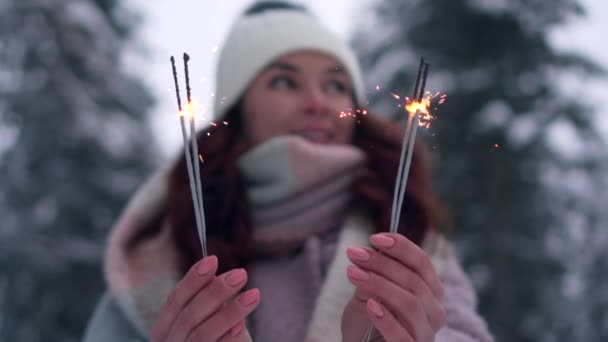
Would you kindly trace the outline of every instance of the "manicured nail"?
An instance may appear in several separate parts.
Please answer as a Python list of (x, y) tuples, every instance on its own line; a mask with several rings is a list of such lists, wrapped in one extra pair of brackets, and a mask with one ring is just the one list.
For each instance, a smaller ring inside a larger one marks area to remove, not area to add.
[(197, 268), (197, 271), (200, 276), (202, 276), (206, 275), (216, 268), (217, 264), (217, 257), (215, 256), (210, 256), (208, 257), (203, 259), (200, 263)]
[(238, 301), (241, 305), (246, 306), (248, 306), (258, 301), (259, 297), (259, 293), (260, 294), (258, 289), (252, 289), (245, 292), (239, 296)]
[(234, 337), (238, 335), (243, 331), (245, 326), (244, 322), (240, 322), (230, 330), (229, 334)]
[(378, 318), (382, 318), (384, 315), (384, 311), (377, 301), (371, 298), (369, 298), (367, 302), (367, 306), (368, 310)]
[(376, 246), (381, 247), (390, 247), (394, 245), (395, 243), (395, 239), (389, 236), (382, 234), (375, 234), (370, 237), (371, 242)]
[(370, 277), (369, 273), (364, 271), (361, 269), (355, 266), (349, 266), (347, 269), (347, 273), (349, 277), (355, 280), (364, 281), (368, 280)]
[(245, 281), (246, 277), (246, 273), (244, 269), (238, 269), (232, 271), (227, 275), (225, 280), (227, 284), (233, 287), (237, 286), (241, 284)]
[(350, 259), (357, 261), (366, 261), (370, 260), (371, 256), (371, 254), (366, 250), (361, 248), (355, 247), (351, 247), (347, 249), (347, 254)]

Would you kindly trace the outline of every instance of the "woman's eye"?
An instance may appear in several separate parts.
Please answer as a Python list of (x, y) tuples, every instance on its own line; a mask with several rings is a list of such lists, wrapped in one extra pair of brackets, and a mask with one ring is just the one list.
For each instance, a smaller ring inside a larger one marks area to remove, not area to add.
[(334, 80), (329, 82), (326, 86), (326, 90), (331, 93), (338, 94), (342, 94), (346, 93), (348, 89), (344, 82), (336, 80)]
[(296, 87), (294, 80), (289, 77), (285, 76), (278, 76), (271, 79), (270, 86), (271, 88), (280, 89), (292, 89)]

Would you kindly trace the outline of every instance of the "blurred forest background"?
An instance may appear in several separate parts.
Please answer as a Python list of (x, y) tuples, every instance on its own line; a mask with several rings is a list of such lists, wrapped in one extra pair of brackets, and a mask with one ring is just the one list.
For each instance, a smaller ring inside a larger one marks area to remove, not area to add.
[[(587, 81), (604, 77), (606, 67), (591, 57), (556, 49), (548, 39), (552, 30), (585, 16), (584, 8), (577, 0), (437, 0), (433, 1), (369, 0), (351, 40), (361, 58), (370, 91), (377, 85), (399, 94), (409, 94), (420, 55), (432, 63), (428, 88), (448, 93), (448, 100), (437, 112), (438, 119), (422, 138), (436, 151), (438, 192), (453, 211), (455, 229), (450, 235), (480, 295), (480, 307), (498, 341), (608, 341), (608, 210), (608, 140), (595, 125), (594, 104), (581, 95)], [(133, 34), (145, 18), (119, 0), (38, 1), (30, 0), (1, 0), (0, 15), (0, 341), (78, 341), (94, 305), (104, 289), (100, 263), (109, 229), (133, 190), (158, 164), (159, 140), (149, 125), (156, 100), (142, 78), (122, 63), (126, 47), (133, 42)], [(401, 114), (394, 99), (383, 92), (371, 92), (371, 107), (397, 119)]]

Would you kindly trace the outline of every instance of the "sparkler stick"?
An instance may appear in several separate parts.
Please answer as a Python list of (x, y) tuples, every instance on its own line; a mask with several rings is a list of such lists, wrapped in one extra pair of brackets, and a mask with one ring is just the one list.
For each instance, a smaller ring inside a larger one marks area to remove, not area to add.
[[(396, 181), (394, 193), (391, 219), (390, 232), (395, 234), (398, 230), (400, 217), (410, 168), (417, 131), (420, 122), (421, 110), (417, 109), (411, 116), (410, 111), (406, 105), (406, 110), (408, 114), (408, 118), (402, 143), (401, 153)], [(421, 103), (425, 92), (426, 81), (428, 73), (429, 64), (424, 62), (424, 58), (421, 58), (420, 64), (414, 89), (412, 100)], [(364, 342), (369, 342), (374, 331), (374, 327), (371, 323), (363, 339)]]
[[(410, 137), (404, 137), (404, 139), (409, 138), (404, 170), (401, 176), (401, 180), (399, 186), (399, 196), (397, 204), (396, 202), (395, 219), (394, 226), (391, 228), (393, 233), (397, 232), (399, 225), (400, 215), (403, 204), (405, 192), (409, 175), (409, 171), (411, 163), (417, 130), (420, 123), (421, 110), (417, 109), (412, 120), (413, 124), (409, 130)], [(426, 80), (428, 72), (429, 64), (425, 63), (423, 65), (423, 75), (421, 80), (422, 84), (419, 90), (418, 98), (418, 102), (421, 102), (425, 91)], [(404, 162), (401, 159), (400, 165)], [(394, 207), (395, 203), (393, 203)]]
[(394, 225), (391, 231), (392, 233), (396, 233), (398, 230), (400, 218), (400, 214), (404, 199), (405, 189), (406, 189), (413, 153), (413, 149), (415, 145), (415, 140), (417, 132), (417, 128), (420, 122), (420, 112), (418, 111), (414, 114), (413, 123), (410, 136), (405, 138), (409, 138), (408, 146), (408, 150), (406, 156), (405, 164), (399, 191), (399, 195)]
[[(407, 139), (410, 135), (411, 128), (414, 120), (412, 116), (408, 114), (404, 136), (402, 142), (401, 153), (397, 177), (396, 178), (395, 190), (394, 192), (392, 210), (390, 226), (390, 231), (395, 232), (398, 226), (395, 224), (397, 220), (397, 216), (400, 214), (397, 210), (397, 203), (399, 203), (399, 191), (402, 177), (403, 173), (403, 161), (405, 158), (405, 154), (408, 149), (407, 145), (410, 139)], [(412, 99), (416, 99), (418, 95), (421, 78), (423, 73), (424, 63), (424, 58), (421, 58), (415, 85), (413, 93)]]
[[(179, 115), (184, 147), (184, 153), (186, 161), (190, 187), (192, 197), (196, 223), (203, 252), (203, 255), (206, 256), (206, 237), (202, 228), (201, 218), (204, 217), (198, 204), (199, 193), (197, 191), (196, 183), (192, 164), (193, 162), (188, 143), (188, 137), (185, 123), (184, 112), (182, 111), (181, 100), (180, 96), (174, 57), (169, 58), (171, 61), (177, 99), (180, 116)], [(190, 103), (190, 94), (188, 89), (188, 100)], [(196, 158), (195, 163), (198, 164), (198, 158)], [(200, 193), (200, 197), (202, 198), (202, 193)], [(193, 112), (189, 115), (193, 116)], [(190, 110), (190, 107), (186, 108)]]
[[(194, 165), (194, 172), (197, 197), (198, 201), (194, 204), (198, 206), (198, 213), (200, 222), (200, 226), (197, 227), (203, 251), (203, 255), (207, 257), (206, 242), (205, 244), (206, 230), (206, 224), (204, 214), (204, 207), (200, 174), (200, 168), (198, 147), (195, 128), (194, 108), (192, 106), (191, 108), (192, 112), (190, 116), (190, 139), (192, 147), (192, 161)], [(185, 72), (187, 97), (188, 103), (191, 107), (191, 95), (190, 81), (188, 67), (188, 62), (190, 58), (188, 54), (184, 52), (183, 57)]]

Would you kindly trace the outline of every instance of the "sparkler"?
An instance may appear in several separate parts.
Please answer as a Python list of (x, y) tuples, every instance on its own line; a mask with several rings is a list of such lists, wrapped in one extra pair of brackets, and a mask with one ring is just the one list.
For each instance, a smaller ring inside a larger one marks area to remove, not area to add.
[[(206, 229), (202, 191), (200, 176), (199, 156), (196, 136), (195, 131), (195, 108), (191, 98), (191, 92), (188, 68), (189, 57), (185, 52), (183, 58), (185, 71), (187, 98), (188, 102), (185, 111), (182, 108), (174, 56), (170, 58), (175, 86), (176, 96), (178, 105), (180, 122), (184, 146), (184, 150), (191, 193), (192, 197), (196, 223), (203, 254), (204, 258), (207, 256), (206, 239)], [(185, 121), (186, 114), (188, 116), (190, 127), (190, 139), (188, 136)], [(189, 141), (191, 146), (189, 148)]]
[[(405, 107), (408, 117), (402, 143), (400, 159), (395, 186), (391, 215), (390, 228), (390, 233), (396, 233), (398, 229), (409, 173), (418, 126), (421, 124), (421, 119), (430, 120), (432, 117), (429, 112), (430, 104), (430, 97), (424, 98), (426, 82), (429, 65), (421, 58), (413, 95), (410, 102)], [(364, 342), (369, 342), (373, 333), (374, 328), (371, 323), (363, 339)], [(392, 94), (394, 98), (399, 98), (397, 94)]]

